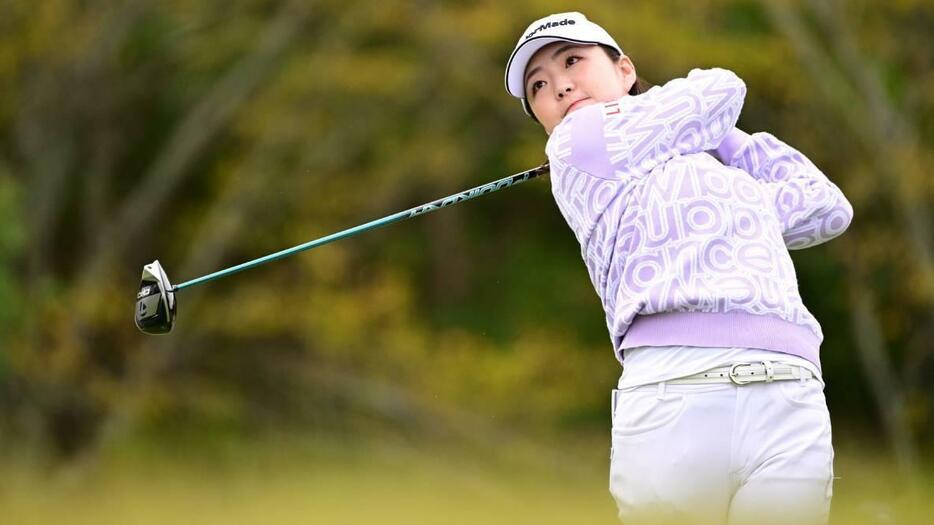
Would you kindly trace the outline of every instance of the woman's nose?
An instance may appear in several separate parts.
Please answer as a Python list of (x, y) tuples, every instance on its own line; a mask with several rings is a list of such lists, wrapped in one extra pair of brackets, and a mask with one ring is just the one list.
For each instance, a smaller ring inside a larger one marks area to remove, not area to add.
[(565, 98), (563, 97), (565, 96), (572, 91), (572, 86), (570, 85), (566, 85), (568, 86), (563, 87), (563, 89), (559, 89), (557, 95), (559, 99)]

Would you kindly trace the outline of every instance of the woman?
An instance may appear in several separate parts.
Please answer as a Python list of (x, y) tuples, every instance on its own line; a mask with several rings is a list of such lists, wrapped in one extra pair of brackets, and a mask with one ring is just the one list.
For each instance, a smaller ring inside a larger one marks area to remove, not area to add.
[(801, 153), (766, 132), (749, 135), (735, 128), (745, 97), (745, 84), (734, 73), (721, 69), (699, 70), (642, 93), (633, 63), (605, 30), (575, 12), (555, 14), (536, 21), (523, 33), (507, 65), (506, 88), (549, 135), (547, 147), (555, 202), (582, 246), (582, 255), (603, 305), (615, 354), (625, 368), (614, 394), (610, 489), (625, 522), (744, 523), (826, 523), (831, 499), (833, 450), (818, 353), (823, 332), (801, 301), (789, 249), (802, 249), (827, 241), (846, 230), (853, 210), (841, 192)]

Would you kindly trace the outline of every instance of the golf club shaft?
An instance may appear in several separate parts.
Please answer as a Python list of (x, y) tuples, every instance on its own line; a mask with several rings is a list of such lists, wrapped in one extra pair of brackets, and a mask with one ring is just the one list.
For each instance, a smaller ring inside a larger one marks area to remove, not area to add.
[(175, 291), (213, 280), (300, 252), (402, 220), (421, 215), (449, 206), (529, 180), (548, 171), (548, 164), (546, 163), (538, 167), (446, 197), (379, 219), (317, 239), (259, 258), (176, 285), (171, 290)]

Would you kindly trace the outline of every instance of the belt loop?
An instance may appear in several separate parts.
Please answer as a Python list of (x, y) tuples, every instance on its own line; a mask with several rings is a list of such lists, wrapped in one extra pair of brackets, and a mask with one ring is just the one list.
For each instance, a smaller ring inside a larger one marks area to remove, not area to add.
[(663, 400), (665, 396), (666, 386), (666, 382), (663, 381), (658, 383), (657, 393), (656, 397), (660, 400)]
[(771, 361), (764, 360), (761, 362), (765, 365), (766, 382), (769, 383), (773, 382), (774, 378), (774, 367)]
[(799, 377), (799, 381), (801, 385), (805, 384), (808, 378), (803, 367), (797, 367), (797, 369)]

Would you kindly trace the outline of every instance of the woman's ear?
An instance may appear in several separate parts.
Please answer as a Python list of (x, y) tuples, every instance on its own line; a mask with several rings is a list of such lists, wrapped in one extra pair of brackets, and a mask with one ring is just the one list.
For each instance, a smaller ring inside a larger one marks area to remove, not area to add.
[(618, 62), (618, 66), (622, 74), (622, 81), (625, 93), (628, 93), (637, 80), (637, 76), (634, 64), (628, 56), (622, 55)]

